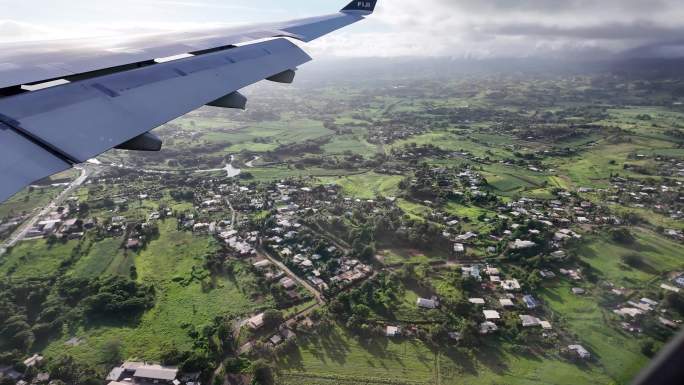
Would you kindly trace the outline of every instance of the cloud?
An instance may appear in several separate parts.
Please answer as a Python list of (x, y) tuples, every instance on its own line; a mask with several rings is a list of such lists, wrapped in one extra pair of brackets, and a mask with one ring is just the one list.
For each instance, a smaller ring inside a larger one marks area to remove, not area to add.
[(33, 25), (10, 20), (0, 20), (0, 42), (5, 42), (21, 40), (27, 40), (40, 38), (45, 36), (47, 32), (47, 29)]
[[(643, 46), (660, 46), (684, 35), (684, 7), (680, 6), (681, 0), (380, 0), (375, 14), (363, 22), (306, 45), (314, 57), (358, 57), (435, 56), (484, 58), (491, 57), (590, 57), (594, 58), (607, 57)], [(270, 0), (254, 0), (249, 3), (221, 0), (122, 0), (127, 6), (113, 7), (111, 2), (90, 2), (74, 0), (79, 6), (62, 10), (66, 16), (48, 17), (49, 22), (32, 25), (7, 21), (0, 25), (0, 40), (34, 40), (40, 37), (56, 38), (165, 31), (178, 31), (224, 25), (226, 20), (254, 22), (303, 16), (299, 10), (309, 8), (315, 14), (321, 8), (319, 0), (302, 0), (296, 8), (276, 5)], [(676, 46), (665, 50), (649, 49), (650, 53), (667, 52), (669, 56), (683, 51)], [(26, 6), (22, 2), (13, 10)], [(31, 15), (28, 7), (23, 13)]]
[[(343, 33), (313, 44), (313, 48), (322, 54), (340, 56), (399, 56), (518, 57), (548, 56), (555, 57), (586, 57), (608, 56), (643, 45), (651, 45), (684, 35), (684, 10), (679, 0), (502, 0), (394, 0), (379, 3), (379, 10), (366, 23), (377, 26), (375, 30), (354, 35)], [(358, 47), (354, 40), (366, 42)]]

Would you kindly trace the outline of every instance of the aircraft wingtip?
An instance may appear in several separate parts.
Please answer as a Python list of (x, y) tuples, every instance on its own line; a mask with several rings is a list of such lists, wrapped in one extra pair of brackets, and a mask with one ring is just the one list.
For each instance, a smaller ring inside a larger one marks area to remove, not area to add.
[(345, 7), (340, 11), (348, 13), (355, 13), (367, 15), (372, 14), (374, 10), (378, 0), (353, 0)]

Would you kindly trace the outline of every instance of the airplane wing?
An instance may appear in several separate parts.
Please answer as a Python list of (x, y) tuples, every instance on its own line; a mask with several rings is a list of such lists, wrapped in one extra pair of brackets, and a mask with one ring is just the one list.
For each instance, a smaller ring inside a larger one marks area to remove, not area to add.
[(345, 26), (362, 20), (374, 10), (377, 0), (355, 0), (336, 14), (284, 22), (184, 34), (156, 35), (125, 41), (115, 39), (90, 43), (70, 41), (0, 45), (0, 202), (4, 201), (32, 182), (65, 170), (113, 148), (140, 150), (159, 150), (162, 143), (148, 131), (204, 105), (232, 108), (244, 108), (246, 100), (237, 90), (265, 79), (289, 84), (294, 78), (294, 69), (312, 59), (288, 38), (308, 42)]

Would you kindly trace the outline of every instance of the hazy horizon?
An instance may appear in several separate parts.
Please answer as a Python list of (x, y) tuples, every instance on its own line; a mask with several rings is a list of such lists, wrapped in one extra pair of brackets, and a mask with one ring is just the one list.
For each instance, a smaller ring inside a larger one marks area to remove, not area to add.
[[(514, 58), (607, 59), (617, 56), (638, 57), (680, 57), (684, 55), (684, 47), (680, 38), (684, 35), (684, 11), (675, 0), (609, 0), (601, 2), (582, 0), (527, 0), (514, 2), (499, 0), (470, 1), (462, 0), (379, 0), (377, 12), (366, 22), (306, 45), (307, 50), (316, 58), (359, 57), (399, 57)], [(49, 0), (39, 0), (23, 3), (0, 0), (4, 10), (0, 25), (0, 42), (80, 37), (84, 36), (137, 34), (148, 32), (173, 31), (283, 20), (335, 12), (344, 5), (345, 0), (304, 0), (294, 3), (270, 0), (253, 0), (249, 5), (236, 1), (202, 0), (85, 1), (77, 0), (67, 3)]]

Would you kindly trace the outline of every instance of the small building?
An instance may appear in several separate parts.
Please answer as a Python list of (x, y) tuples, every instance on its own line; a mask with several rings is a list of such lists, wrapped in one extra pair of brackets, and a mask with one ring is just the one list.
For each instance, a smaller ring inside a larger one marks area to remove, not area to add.
[(498, 320), (501, 318), (499, 312), (495, 310), (483, 310), (483, 314), (484, 314), (486, 320)]
[(166, 384), (170, 385), (175, 383), (178, 373), (178, 369), (174, 367), (170, 367), (154, 364), (149, 364), (142, 362), (135, 362), (129, 361), (123, 363), (120, 367), (114, 368), (108, 375), (106, 381), (112, 381), (108, 385), (131, 384), (131, 379), (133, 384)]
[(578, 295), (582, 295), (586, 293), (585, 289), (577, 287), (573, 287), (571, 290), (573, 294)]
[(501, 285), (504, 290), (507, 291), (511, 291), (520, 290), (521, 287), (517, 279), (513, 279), (509, 280), (506, 280), (502, 281)]
[(489, 334), (497, 331), (498, 330), (498, 326), (494, 323), (490, 321), (487, 321), (480, 324), (479, 333), (485, 335), (485, 334)]
[(453, 247), (453, 254), (458, 257), (464, 256), (465, 254), (465, 248), (464, 244), (460, 243), (455, 243)]
[(523, 301), (528, 309), (534, 309), (538, 307), (539, 307), (539, 302), (531, 295), (526, 295), (524, 296), (523, 297)]
[(531, 241), (517, 239), (511, 244), (511, 248), (514, 250), (520, 250), (529, 249), (536, 246), (536, 243)]
[(273, 345), (275, 346), (279, 344), (283, 341), (283, 338), (278, 334), (276, 334), (269, 338), (269, 342)]
[(542, 278), (547, 279), (551, 279), (556, 277), (555, 273), (549, 270), (543, 270), (539, 273)]
[(280, 333), (282, 337), (286, 340), (288, 340), (296, 337), (296, 334), (291, 330), (287, 328), (284, 328)]
[(136, 370), (133, 376), (135, 380), (141, 380), (150, 382), (158, 384), (161, 383), (166, 383), (171, 384), (175, 380), (178, 373), (178, 369), (174, 368), (167, 367), (163, 367), (159, 365), (146, 365)]
[(500, 305), (505, 308), (508, 307), (513, 307), (515, 306), (512, 300), (508, 298), (501, 298), (500, 300), (499, 298)]
[(485, 304), (485, 300), (482, 298), (470, 298), (468, 301), (473, 304), (478, 305), (483, 305)]
[(258, 261), (253, 264), (254, 267), (261, 270), (262, 269), (264, 269), (270, 266), (271, 264), (271, 262), (269, 260), (265, 259)]
[(397, 337), (401, 335), (400, 328), (396, 326), (392, 326), (388, 325), (387, 327), (386, 325), (386, 336), (389, 337)]
[(551, 257), (555, 258), (553, 259), (561, 260), (565, 258), (566, 256), (566, 255), (565, 251), (559, 250), (551, 253)]
[(260, 328), (264, 325), (264, 313), (259, 313), (261, 314), (256, 315), (248, 320), (247, 324), (252, 330), (256, 330)]
[(433, 309), (437, 308), (438, 305), (436, 301), (432, 299), (418, 298), (417, 301), (417, 306), (421, 308), (429, 309)]
[(581, 359), (586, 360), (591, 358), (591, 354), (581, 345), (569, 345), (568, 348), (570, 351), (575, 353), (577, 357)]
[(50, 374), (47, 372), (41, 372), (37, 374), (36, 374), (35, 378), (34, 378), (32, 383), (37, 384), (43, 384), (47, 383), (50, 379)]
[(283, 277), (279, 282), (282, 287), (287, 290), (289, 290), (295, 287), (296, 287), (296, 282), (290, 278), (288, 277)]
[(126, 243), (126, 244), (125, 248), (131, 250), (137, 250), (140, 246), (140, 240), (138, 239), (128, 239)]
[(34, 354), (33, 356), (28, 358), (23, 361), (23, 364), (27, 367), (32, 367), (40, 364), (44, 359), (44, 357), (38, 354)]
[(537, 318), (533, 316), (527, 315), (520, 315), (519, 317), (521, 320), (523, 328), (524, 327), (533, 327), (540, 326), (541, 321)]

